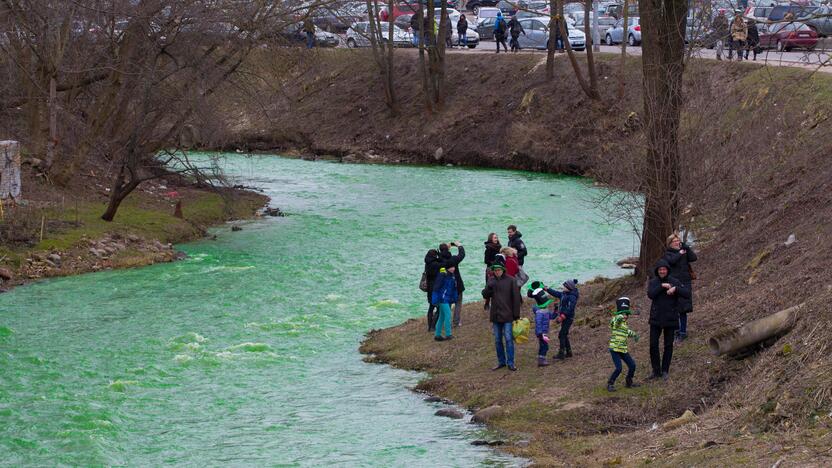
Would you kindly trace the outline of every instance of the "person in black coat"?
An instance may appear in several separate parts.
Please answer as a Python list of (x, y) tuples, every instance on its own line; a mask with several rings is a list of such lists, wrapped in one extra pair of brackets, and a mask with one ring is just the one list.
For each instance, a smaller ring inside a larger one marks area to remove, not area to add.
[(759, 48), (759, 32), (756, 23), (753, 19), (749, 18), (747, 21), (747, 25), (748, 31), (746, 43), (745, 57), (746, 61), (749, 57), (749, 52), (753, 52), (753, 60), (757, 61), (756, 60), (758, 54)]
[(516, 371), (514, 351), (514, 342), (512, 329), (514, 321), (520, 319), (520, 294), (514, 279), (505, 274), (505, 266), (496, 262), (492, 267), (495, 273), (494, 277), (490, 279), (482, 292), (483, 298), (490, 299), (492, 304), (489, 315), (495, 342), (495, 347), (498, 360), (498, 365), (491, 370), (497, 370), (508, 366), (509, 370)]
[(429, 306), (428, 308), (427, 315), (428, 331), (430, 332), (434, 330), (435, 324), (438, 317), (437, 309), (436, 305), (432, 304), (432, 299), (431, 297), (435, 282), (442, 264), (439, 253), (436, 249), (430, 249), (427, 253), (424, 259), (425, 267), (424, 271), (425, 273), (427, 284), (427, 298)]
[(692, 279), (690, 263), (697, 261), (697, 256), (693, 250), (687, 245), (683, 243), (678, 235), (673, 234), (667, 238), (667, 249), (663, 257), (670, 269), (670, 276), (680, 281), (685, 287), (689, 293), (689, 297), (679, 299), (679, 328), (677, 332), (677, 338), (681, 341), (687, 337), (687, 325), (688, 313), (692, 312), (693, 307), (692, 300)]
[(509, 238), (509, 242), (508, 246), (514, 248), (517, 252), (517, 256), (518, 262), (521, 267), (524, 265), (524, 259), (528, 252), (526, 247), (522, 239), (522, 233), (520, 233), (515, 225), (510, 225), (507, 229), (507, 233)]
[[(465, 251), (463, 246), (458, 241), (447, 244), (441, 244), (439, 248), (439, 256), (444, 268), (455, 267), (455, 274), (458, 299), (454, 306), (453, 315), (453, 326), (458, 328), (461, 324), (461, 312), (463, 297), (463, 293), (465, 289), (464, 283), (460, 272), (459, 265), (465, 258)], [(457, 247), (457, 255), (452, 255), (450, 251), (450, 247)]]
[[(493, 271), (491, 267), (495, 262), (498, 254), (499, 254), (502, 247), (499, 241), (497, 234), (492, 232), (488, 236), (487, 240), (484, 244), (485, 281), (486, 285), (490, 279), (494, 277)], [(488, 310), (490, 306), (490, 299), (486, 299), (484, 305), (484, 310)]]
[[(690, 294), (681, 281), (670, 275), (670, 267), (666, 260), (660, 259), (657, 263), (654, 271), (655, 275), (648, 283), (647, 295), (652, 301), (649, 320), (650, 330), (650, 353), (652, 369), (651, 380), (660, 377), (667, 381), (673, 351), (674, 333), (679, 325), (679, 305), (680, 299), (690, 298)], [(664, 354), (660, 357), (659, 348), (659, 338), (664, 333)]]

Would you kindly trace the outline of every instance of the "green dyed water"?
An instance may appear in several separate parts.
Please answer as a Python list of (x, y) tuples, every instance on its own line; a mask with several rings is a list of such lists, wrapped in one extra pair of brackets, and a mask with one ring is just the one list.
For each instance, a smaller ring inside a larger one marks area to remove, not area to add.
[(440, 242), (459, 238), (470, 250), (461, 270), (468, 284), (467, 300), (475, 300), (482, 285), (482, 243), (490, 230), (504, 237), (505, 225), (518, 223), (530, 250), (525, 269), (534, 277), (558, 283), (574, 276), (584, 280), (599, 273), (616, 274), (615, 260), (632, 252), (633, 239), (626, 227), (603, 225), (588, 201), (594, 189), (585, 180), (517, 172), (318, 163), (272, 157), (230, 157), (223, 163), (227, 172), (247, 184), (260, 186), (290, 216), (248, 222), (240, 233), (218, 228), (218, 239), (180, 246), (190, 256), (184, 261), (127, 271), (105, 272), (36, 283), (0, 296), (0, 465), (299, 465), (430, 466), (517, 465), (523, 462), (470, 444), (482, 431), (471, 424), (432, 416), (437, 408), (408, 390), (420, 375), (362, 362), (356, 346), (369, 329), (393, 325), (425, 312), (425, 297), (417, 288), (425, 251)]

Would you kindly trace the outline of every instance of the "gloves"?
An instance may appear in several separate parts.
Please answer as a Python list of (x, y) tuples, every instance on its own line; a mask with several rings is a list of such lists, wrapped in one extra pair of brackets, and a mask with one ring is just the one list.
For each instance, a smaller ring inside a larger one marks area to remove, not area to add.
[(633, 336), (633, 338), (634, 342), (638, 343), (640, 337), (639, 337), (638, 333), (634, 333)]

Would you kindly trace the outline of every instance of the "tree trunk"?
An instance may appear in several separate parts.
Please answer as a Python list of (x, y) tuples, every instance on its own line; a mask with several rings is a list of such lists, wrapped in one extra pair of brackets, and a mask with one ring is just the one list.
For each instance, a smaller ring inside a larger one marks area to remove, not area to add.
[[(620, 101), (624, 97), (626, 86), (626, 49), (628, 44), (628, 40), (622, 40), (621, 46), (620, 65), (619, 85), (618, 92), (618, 98)], [(623, 24), (626, 32), (628, 28), (629, 15), (628, 11), (629, 7), (629, 0), (624, 0), (623, 7)]]
[(682, 102), (682, 84), (684, 69), (684, 35), (688, 0), (639, 0), (642, 32), (643, 96), (647, 145), (647, 161), (645, 175), (645, 208), (638, 273), (641, 278), (646, 277), (652, 265), (665, 250), (665, 238), (674, 231), (679, 215), (680, 156), (678, 142), (678, 134)]
[[(593, 99), (600, 100), (600, 95), (598, 91), (597, 72), (594, 60), (594, 51), (590, 46), (590, 42), (592, 39), (590, 19), (590, 14), (592, 11), (592, 0), (585, 0), (584, 30), (585, 36), (585, 49), (587, 57), (587, 63), (589, 79), (589, 85), (591, 92), (588, 96)], [(566, 37), (564, 42), (568, 42), (568, 37)]]
[[(592, 99), (600, 99), (597, 92), (589, 84), (584, 77), (568, 39), (568, 34), (564, 18), (563, 9), (563, 0), (558, 0), (558, 7), (557, 16), (559, 19), (557, 27), (559, 28), (563, 44), (567, 54), (568, 58), (581, 88), (586, 95)], [(554, 28), (550, 26), (550, 41), (554, 41), (552, 39)]]
[(555, 22), (555, 17), (560, 11), (560, 5), (563, 0), (550, 0), (550, 12), (553, 12), (550, 16), (549, 27), (550, 34), (547, 43), (546, 79), (549, 81), (553, 80), (554, 76), (554, 65), (555, 43), (555, 29), (557, 26)]

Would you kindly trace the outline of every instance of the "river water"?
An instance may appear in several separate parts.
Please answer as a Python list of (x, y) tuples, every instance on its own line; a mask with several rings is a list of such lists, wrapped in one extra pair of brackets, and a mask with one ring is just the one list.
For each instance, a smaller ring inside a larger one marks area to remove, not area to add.
[(568, 278), (588, 279), (596, 274), (619, 274), (613, 261), (632, 253), (634, 238), (626, 226), (603, 224), (589, 201), (595, 189), (584, 179), (508, 171), (392, 166), (349, 165), (278, 158), (229, 156), (223, 163), (226, 171), (242, 183), (261, 187), (288, 216), (247, 222), (234, 234), (227, 226), (216, 230), (217, 239), (178, 246), (189, 255), (185, 261), (125, 271), (106, 272), (40, 282), (0, 295), (0, 465), (175, 465), (514, 466), (524, 462), (469, 443), (483, 435), (480, 427), (432, 415), (438, 408), (408, 390), (422, 375), (364, 363), (356, 348), (368, 329), (390, 326), (424, 313), (424, 295), (417, 289), (425, 251), (442, 241), (458, 239), (469, 249), (462, 269), (468, 288), (465, 300), (476, 300), (482, 285), (482, 244), (488, 232), (497, 231), (504, 243), (507, 224), (518, 224), (530, 251), (525, 267), (533, 278), (559, 283)]

